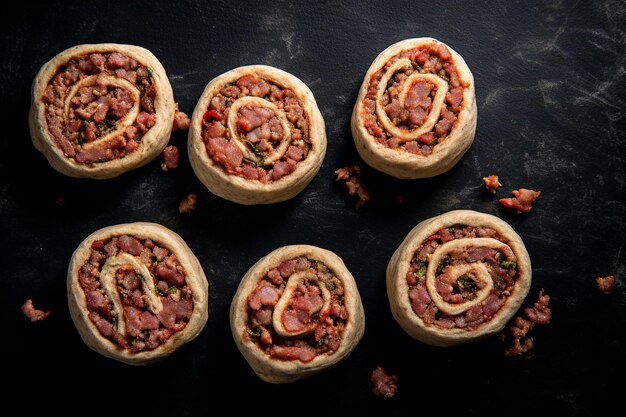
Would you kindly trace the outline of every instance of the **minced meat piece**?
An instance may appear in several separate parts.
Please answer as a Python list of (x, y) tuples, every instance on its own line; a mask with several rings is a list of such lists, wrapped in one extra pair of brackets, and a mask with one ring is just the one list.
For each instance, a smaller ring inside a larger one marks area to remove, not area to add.
[(177, 168), (179, 163), (179, 149), (175, 146), (167, 146), (163, 151), (161, 156), (165, 160), (161, 165), (162, 170), (165, 171)]
[(615, 276), (611, 275), (604, 277), (598, 277), (595, 279), (597, 284), (598, 289), (601, 293), (606, 295), (610, 294), (614, 291), (616, 282)]
[(528, 189), (520, 188), (522, 189), (511, 191), (515, 198), (504, 198), (499, 200), (500, 204), (508, 208), (517, 210), (518, 214), (531, 212), (532, 208), (532, 203), (540, 196), (541, 192)]
[(502, 341), (511, 340), (511, 346), (505, 352), (505, 356), (511, 357), (521, 355), (531, 355), (534, 349), (534, 342), (533, 338), (527, 335), (533, 330), (536, 325), (544, 325), (549, 323), (551, 318), (551, 311), (548, 306), (550, 296), (544, 293), (544, 289), (541, 289), (538, 300), (534, 303), (533, 307), (526, 308), (524, 312), (526, 319), (518, 315), (509, 326), (507, 330), (507, 334), (501, 334)]
[(380, 366), (377, 366), (371, 375), (371, 380), (374, 385), (372, 391), (375, 395), (389, 399), (393, 397), (398, 391), (397, 382), (399, 378), (396, 374), (390, 374), (384, 369)]
[(197, 201), (197, 196), (195, 193), (191, 193), (183, 199), (179, 205), (179, 212), (182, 214), (188, 214), (192, 212), (196, 207)]
[(357, 194), (359, 199), (356, 204), (356, 208), (359, 208), (370, 200), (370, 193), (365, 187), (361, 175), (361, 168), (357, 165), (352, 165), (336, 170), (337, 177), (336, 180), (345, 180), (348, 191), (351, 196)]
[(487, 177), (483, 177), (483, 181), (485, 186), (485, 189), (494, 194), (496, 193), (497, 189), (498, 188), (502, 185), (499, 181), (497, 175), (491, 175)]
[(21, 309), (25, 316), (29, 318), (32, 322), (36, 322), (41, 321), (47, 318), (51, 315), (51, 311), (44, 311), (36, 309), (33, 304), (31, 299), (29, 299), (22, 305)]

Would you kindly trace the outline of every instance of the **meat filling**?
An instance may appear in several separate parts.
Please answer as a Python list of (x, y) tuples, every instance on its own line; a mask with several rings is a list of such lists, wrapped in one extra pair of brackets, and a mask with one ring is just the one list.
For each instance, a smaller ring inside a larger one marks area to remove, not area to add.
[(61, 68), (46, 88), (42, 100), (46, 107), (46, 119), (50, 133), (66, 157), (72, 158), (78, 163), (104, 162), (119, 158), (131, 153), (140, 146), (142, 138), (156, 122), (155, 106), (156, 86), (149, 70), (132, 58), (117, 52), (103, 54), (99, 53), (77, 56), (69, 61)]
[[(266, 183), (278, 180), (294, 171), (298, 163), (306, 158), (311, 147), (308, 116), (293, 90), (278, 85), (252, 75), (245, 75), (234, 83), (224, 86), (212, 99), (208, 109), (203, 116), (202, 139), (205, 144), (208, 155), (216, 162), (220, 164), (227, 173)], [(235, 118), (229, 117), (232, 106), (235, 105)]]
[(253, 341), (265, 352), (272, 357), (281, 360), (298, 360), (305, 363), (322, 354), (331, 354), (339, 350), (349, 316), (345, 305), (343, 284), (325, 264), (316, 260), (300, 257), (284, 261), (270, 270), (259, 282), (248, 298), (248, 322), (243, 337)]
[[(505, 239), (493, 229), (486, 227), (476, 227), (458, 224), (440, 230), (428, 238), (414, 253), (406, 278), (409, 289), (408, 294), (413, 311), (427, 324), (444, 328), (464, 328), (473, 329), (492, 319), (512, 292), (518, 272), (516, 258), (508, 246), (494, 248), (486, 246), (476, 246), (455, 248), (441, 258), (435, 269), (434, 278), (434, 287), (443, 301), (452, 306), (460, 306), (464, 303), (474, 301), (484, 291), (488, 291), (484, 298), (467, 309), (457, 314), (449, 314), (440, 310), (433, 301), (427, 287), (426, 278), (428, 267), (434, 252), (445, 243), (464, 238), (490, 238), (505, 243)], [(490, 282), (486, 282), (470, 271), (457, 275), (452, 271), (460, 266), (478, 264), (486, 268)]]
[[(436, 145), (444, 141), (454, 127), (462, 107), (464, 89), (468, 87), (460, 78), (451, 53), (445, 45), (433, 43), (428, 46), (420, 47), (404, 51), (393, 57), (382, 68), (371, 75), (366, 96), (362, 104), (362, 113), (365, 128), (380, 143), (390, 148), (401, 149), (414, 154), (427, 156), (432, 153)], [(394, 126), (402, 132), (409, 132), (423, 126), (432, 111), (440, 112), (438, 118), (410, 140), (403, 139), (386, 130), (377, 113), (377, 106), (382, 106), (386, 116)], [(435, 75), (447, 85), (447, 91), (435, 108), (436, 97), (439, 87), (425, 78), (413, 77), (418, 74), (423, 75)], [(378, 104), (380, 83), (390, 69), (393, 70)], [(393, 66), (401, 60), (409, 60), (410, 64), (397, 68)]]
[(174, 254), (160, 243), (142, 237), (123, 235), (92, 242), (90, 259), (79, 269), (79, 284), (84, 291), (89, 318), (102, 336), (108, 338), (120, 348), (136, 352), (152, 350), (160, 346), (176, 333), (185, 328), (193, 312), (193, 302), (191, 290), (187, 284), (184, 270)]

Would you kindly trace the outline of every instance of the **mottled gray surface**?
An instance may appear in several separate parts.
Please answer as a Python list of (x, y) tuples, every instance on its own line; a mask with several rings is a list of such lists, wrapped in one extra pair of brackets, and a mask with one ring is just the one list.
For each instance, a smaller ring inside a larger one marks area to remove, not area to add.
[[(4, 11), (0, 27), (0, 102), (3, 131), (0, 137), (0, 248), (4, 261), (1, 299), (5, 362), (19, 367), (3, 378), (13, 385), (6, 398), (32, 397), (24, 406), (81, 411), (93, 409), (71, 402), (93, 398), (97, 408), (172, 415), (202, 415), (224, 405), (240, 411), (315, 409), (317, 415), (382, 411), (389, 415), (419, 414), (433, 407), (474, 415), (541, 414), (577, 416), (596, 414), (620, 399), (614, 380), (625, 372), (626, 287), (622, 284), (610, 298), (597, 295), (594, 277), (615, 273), (625, 283), (626, 157), (626, 7), (623, 1), (581, 1), (501, 2), (404, 2), (349, 5), (323, 1), (293, 2), (273, 1), (270, 6), (247, 2), (131, 2), (117, 5), (74, 2), (43, 6), (21, 1)], [(107, 41), (137, 44), (152, 50), (165, 66), (182, 110), (190, 113), (208, 80), (236, 66), (259, 63), (277, 66), (301, 78), (313, 90), (328, 127), (328, 154), (319, 174), (303, 193), (291, 201), (268, 207), (242, 207), (212, 196), (195, 177), (186, 158), (185, 136), (177, 133), (172, 141), (182, 149), (181, 168), (164, 174), (156, 162), (116, 179), (98, 182), (68, 178), (54, 172), (30, 142), (27, 123), (30, 84), (38, 68), (59, 51), (76, 44)], [(386, 298), (383, 274), (389, 257), (410, 229), (424, 219), (458, 207), (492, 213), (508, 221), (524, 239), (532, 258), (534, 276), (531, 299), (543, 288), (552, 296), (553, 322), (535, 332), (536, 355), (530, 359), (505, 359), (497, 337), (449, 349), (431, 348), (409, 338), (392, 319)], [(92, 231), (111, 224), (140, 220), (159, 222), (181, 234), (200, 259), (210, 281), (210, 322), (199, 338), (163, 362), (146, 368), (133, 368), (101, 357), (84, 346), (69, 318), (65, 294), (65, 271), (74, 248)], [(365, 177), (373, 192), (372, 204), (357, 211), (342, 185), (334, 183), (334, 169), (359, 161), (350, 134), (349, 119), (362, 78), (374, 57), (391, 43), (416, 36), (431, 36), (446, 42), (463, 55), (475, 76), (479, 117), (475, 144), (453, 170), (434, 179), (402, 182), (365, 168)], [(277, 387), (262, 382), (255, 376), (235, 347), (228, 325), (228, 308), (240, 278), (257, 259), (279, 246), (295, 243), (315, 244), (337, 252), (356, 277), (366, 311), (366, 335), (352, 356), (334, 370), (295, 384)], [(499, 209), (496, 199), (481, 190), (481, 177), (493, 173), (501, 176), (500, 198), (520, 186), (543, 191), (532, 213), (523, 217)], [(370, 373), (379, 363), (400, 374), (399, 394), (387, 402), (371, 395)], [(31, 325), (18, 308), (28, 298), (55, 312), (48, 321)], [(188, 217), (177, 214), (178, 203), (189, 191), (199, 193), (198, 209)], [(31, 380), (46, 387), (43, 392), (31, 389)], [(64, 206), (55, 205), (56, 196), (66, 197)], [(227, 400), (234, 392), (242, 400), (232, 403)]]

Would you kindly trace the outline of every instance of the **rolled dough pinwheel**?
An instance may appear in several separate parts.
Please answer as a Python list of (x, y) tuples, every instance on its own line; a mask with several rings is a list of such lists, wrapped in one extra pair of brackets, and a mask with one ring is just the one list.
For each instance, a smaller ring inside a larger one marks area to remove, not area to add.
[(108, 357), (133, 365), (144, 365), (162, 359), (193, 339), (201, 332), (208, 318), (208, 284), (200, 263), (180, 236), (163, 226), (152, 223), (131, 223), (106, 227), (91, 234), (76, 249), (69, 265), (67, 283), (69, 305), (71, 316), (84, 342), (92, 349)]
[(353, 277), (338, 256), (331, 252), (317, 247), (305, 245), (293, 245), (279, 248), (261, 259), (246, 273), (239, 286), (231, 305), (230, 320), (232, 333), (239, 350), (260, 378), (270, 383), (288, 383), (315, 374), (345, 359), (357, 345), (364, 333), (364, 314), (360, 296)]
[(100, 179), (111, 178), (148, 163), (160, 154), (169, 140), (176, 110), (171, 87), (163, 66), (151, 52), (138, 46), (108, 43), (79, 45), (61, 52), (41, 68), (33, 83), (29, 122), (32, 142), (37, 149), (44, 154), (53, 168), (67, 176)]
[(324, 122), (311, 91), (301, 80), (286, 72), (269, 66), (256, 65), (236, 68), (213, 79), (206, 87), (194, 111), (189, 133), (188, 150), (190, 161), (197, 176), (211, 192), (225, 199), (242, 204), (267, 204), (288, 200), (303, 190), (319, 170), (326, 152), (326, 136)]
[(521, 239), (508, 224), (494, 216), (469, 210), (455, 210), (426, 220), (418, 224), (408, 235), (392, 256), (387, 268), (387, 291), (392, 312), (396, 320), (410, 336), (425, 343), (437, 346), (448, 346), (469, 342), (501, 331), (521, 305), (530, 288), (532, 272), (530, 259)]
[(352, 115), (352, 133), (357, 150), (364, 161), (375, 169), (401, 179), (416, 179), (438, 175), (452, 168), (470, 147), (475, 135), (477, 111), (473, 76), (462, 57), (450, 47), (433, 38), (416, 38), (401, 41), (388, 47), (374, 60), (364, 78)]

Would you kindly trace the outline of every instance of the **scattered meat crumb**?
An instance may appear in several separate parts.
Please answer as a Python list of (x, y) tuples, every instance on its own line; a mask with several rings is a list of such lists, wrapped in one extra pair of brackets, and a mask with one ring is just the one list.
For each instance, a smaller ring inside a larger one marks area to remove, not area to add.
[[(534, 351), (534, 341), (532, 337), (527, 337), (527, 334), (534, 328), (534, 324), (530, 321), (526, 320), (519, 316), (514, 319), (514, 323), (509, 328), (509, 335), (511, 338), (512, 344), (505, 352), (505, 356), (510, 357), (523, 355), (530, 356)], [(506, 341), (506, 335), (504, 339)]]
[(165, 160), (161, 165), (162, 170), (165, 171), (177, 168), (179, 163), (179, 151), (177, 147), (172, 145), (173, 146), (167, 146), (163, 151), (161, 156)]
[(29, 318), (32, 322), (36, 322), (41, 321), (47, 318), (51, 315), (51, 311), (45, 311), (39, 310), (34, 307), (31, 299), (29, 299), (22, 305), (21, 309), (25, 316)]
[(510, 340), (512, 345), (505, 351), (505, 356), (509, 357), (523, 355), (529, 357), (534, 351), (534, 339), (528, 335), (536, 325), (544, 325), (549, 323), (551, 318), (551, 311), (548, 306), (550, 296), (544, 293), (544, 289), (541, 289), (538, 300), (534, 303), (533, 307), (526, 308), (524, 311), (525, 318), (518, 315), (509, 326), (506, 334), (501, 335), (501, 340), (505, 341)]
[(384, 369), (380, 366), (377, 366), (371, 375), (371, 380), (374, 385), (372, 391), (375, 395), (390, 399), (397, 393), (398, 389), (397, 385), (398, 377), (396, 374), (390, 374)]
[(65, 198), (62, 196), (59, 196), (55, 197), (55, 203), (59, 206), (63, 206), (65, 203)]
[(397, 194), (396, 200), (397, 198), (397, 203), (401, 205), (402, 204), (403, 204), (405, 200), (405, 196), (403, 194), (399, 194), (398, 196)]
[(493, 194), (496, 194), (498, 188), (502, 185), (499, 181), (497, 175), (491, 175), (487, 177), (483, 177), (483, 181), (486, 189), (487, 190)]
[(175, 105), (175, 112), (173, 126), (173, 131), (187, 131), (190, 126), (190, 119), (186, 113), (179, 111), (179, 106), (177, 102)]
[(191, 193), (187, 196), (180, 202), (179, 207), (179, 212), (182, 214), (188, 214), (192, 212), (196, 207), (197, 203), (197, 196), (195, 193)]
[(361, 207), (370, 200), (370, 194), (365, 187), (361, 175), (361, 168), (357, 165), (350, 166), (344, 167), (334, 171), (337, 175), (336, 181), (345, 180), (350, 196), (357, 194), (359, 199), (356, 204), (357, 209)]
[(515, 198), (505, 198), (498, 200), (503, 206), (517, 210), (518, 214), (531, 212), (532, 208), (532, 203), (540, 196), (541, 192), (528, 189), (520, 188), (522, 189), (511, 191)]
[(615, 287), (616, 281), (615, 276), (611, 275), (604, 277), (598, 277), (595, 279), (597, 284), (598, 290), (603, 294), (607, 295), (613, 293)]
[(544, 289), (541, 289), (539, 295), (539, 299), (534, 303), (533, 307), (529, 307), (524, 310), (526, 317), (534, 323), (541, 325), (549, 324), (551, 317), (551, 311), (548, 305), (550, 299), (550, 295), (544, 294)]

